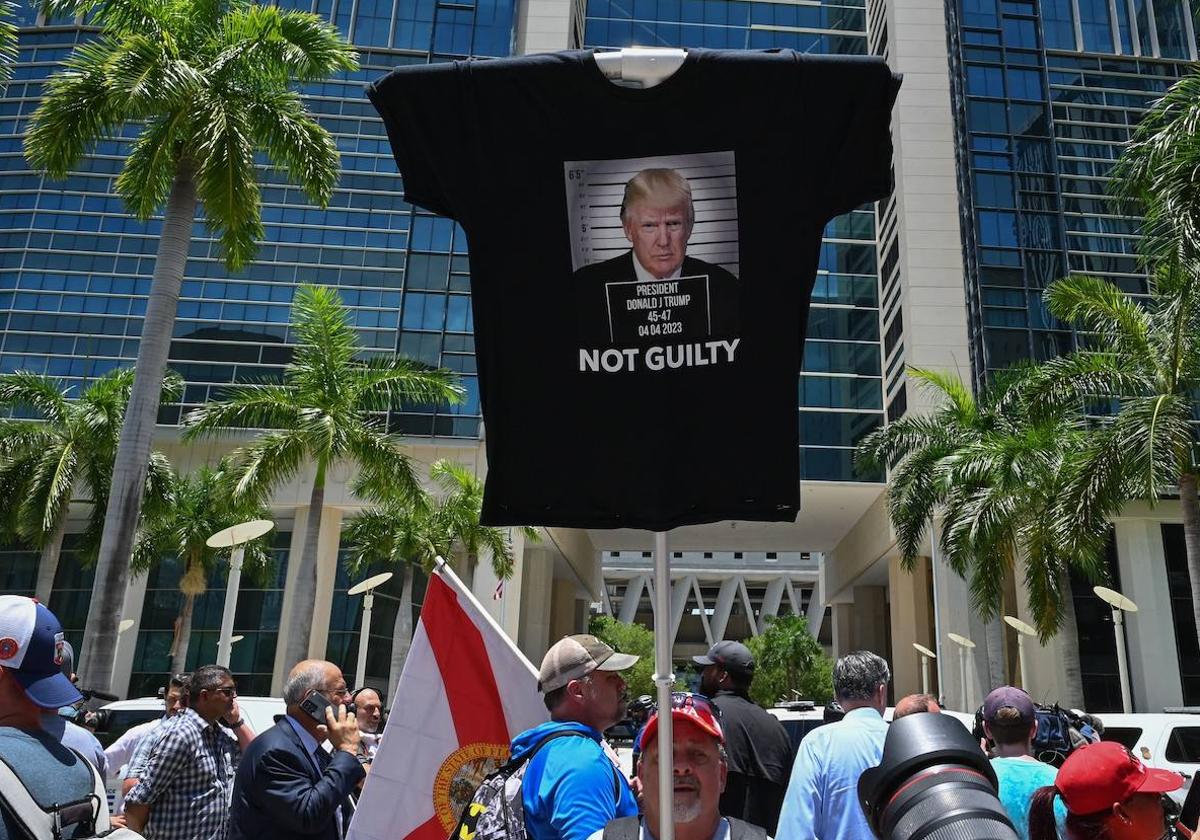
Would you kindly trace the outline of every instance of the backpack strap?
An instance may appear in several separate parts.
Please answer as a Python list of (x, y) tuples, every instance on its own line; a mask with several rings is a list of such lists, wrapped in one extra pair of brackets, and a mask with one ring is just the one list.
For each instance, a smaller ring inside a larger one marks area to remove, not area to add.
[(640, 818), (636, 815), (612, 820), (603, 829), (602, 840), (639, 840), (640, 834)]
[(730, 835), (729, 840), (767, 840), (768, 835), (766, 831), (763, 827), (731, 817), (725, 817), (730, 827)]
[(63, 827), (85, 823), (91, 826), (94, 833), (101, 834), (110, 831), (111, 827), (104, 782), (97, 769), (77, 750), (72, 750), (84, 767), (88, 768), (93, 780), (93, 792), (78, 801), (61, 804), (55, 803), (48, 812), (35, 800), (21, 779), (5, 761), (0, 760), (0, 789), (3, 793), (4, 804), (35, 840), (61, 837)]
[(518, 759), (511, 759), (498, 769), (507, 772), (515, 770), (532, 759), (535, 754), (551, 741), (565, 737), (589, 737), (586, 733), (575, 730), (561, 730), (549, 734), (540, 739), (534, 746)]

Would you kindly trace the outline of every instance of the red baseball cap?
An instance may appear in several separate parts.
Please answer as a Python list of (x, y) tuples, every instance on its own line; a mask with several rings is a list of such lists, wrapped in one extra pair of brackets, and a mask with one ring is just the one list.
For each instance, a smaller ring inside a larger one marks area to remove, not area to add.
[[(717, 739), (720, 743), (724, 743), (723, 731), (719, 721), (719, 713), (706, 696), (690, 693), (678, 692), (672, 694), (672, 722), (689, 721)], [(658, 715), (656, 711), (649, 719), (642, 731), (638, 744), (640, 750), (644, 750), (646, 746), (655, 737), (658, 727)]]
[(1147, 767), (1118, 742), (1101, 742), (1081, 747), (1072, 752), (1058, 772), (1055, 785), (1071, 813), (1083, 816), (1103, 812), (1139, 793), (1160, 794), (1177, 790), (1183, 785), (1183, 779), (1179, 774), (1165, 770)]

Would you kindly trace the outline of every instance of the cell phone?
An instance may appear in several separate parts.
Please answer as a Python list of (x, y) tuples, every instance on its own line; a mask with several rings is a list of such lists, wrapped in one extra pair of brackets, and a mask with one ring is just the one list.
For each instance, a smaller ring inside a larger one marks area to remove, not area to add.
[[(318, 692), (314, 692), (300, 702), (300, 709), (321, 725), (327, 724), (325, 710), (332, 705), (325, 696)], [(356, 710), (352, 702), (346, 705), (346, 715), (354, 715)]]

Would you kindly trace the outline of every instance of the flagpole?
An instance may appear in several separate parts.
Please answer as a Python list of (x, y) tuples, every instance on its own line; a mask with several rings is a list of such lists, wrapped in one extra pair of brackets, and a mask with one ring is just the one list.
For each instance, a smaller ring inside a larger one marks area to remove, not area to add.
[(474, 594), (456, 574), (451, 567), (441, 556), (436, 556), (434, 563), (434, 571), (462, 598), (466, 599), (477, 611), (509, 648), (526, 667), (536, 681), (539, 671), (528, 659)]

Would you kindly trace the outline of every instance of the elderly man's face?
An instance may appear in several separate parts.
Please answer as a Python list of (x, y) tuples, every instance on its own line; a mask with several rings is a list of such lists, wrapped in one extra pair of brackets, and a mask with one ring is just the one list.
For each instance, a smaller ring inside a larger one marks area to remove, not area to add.
[[(717, 822), (719, 798), (725, 787), (727, 771), (726, 763), (721, 758), (717, 740), (690, 721), (677, 719), (673, 723), (673, 824), (678, 825), (700, 820)], [(644, 748), (639, 767), (639, 776), (643, 789), (643, 805), (654, 826), (659, 824), (658, 746), (656, 737)]]
[(682, 265), (691, 231), (691, 226), (688, 221), (688, 207), (686, 201), (660, 203), (651, 196), (628, 206), (623, 224), (625, 235), (632, 245), (634, 255), (642, 266), (656, 278), (666, 278)]
[(355, 698), (355, 703), (359, 730), (369, 733), (378, 733), (382, 715), (382, 704), (378, 693), (373, 690), (367, 689), (358, 693)]

